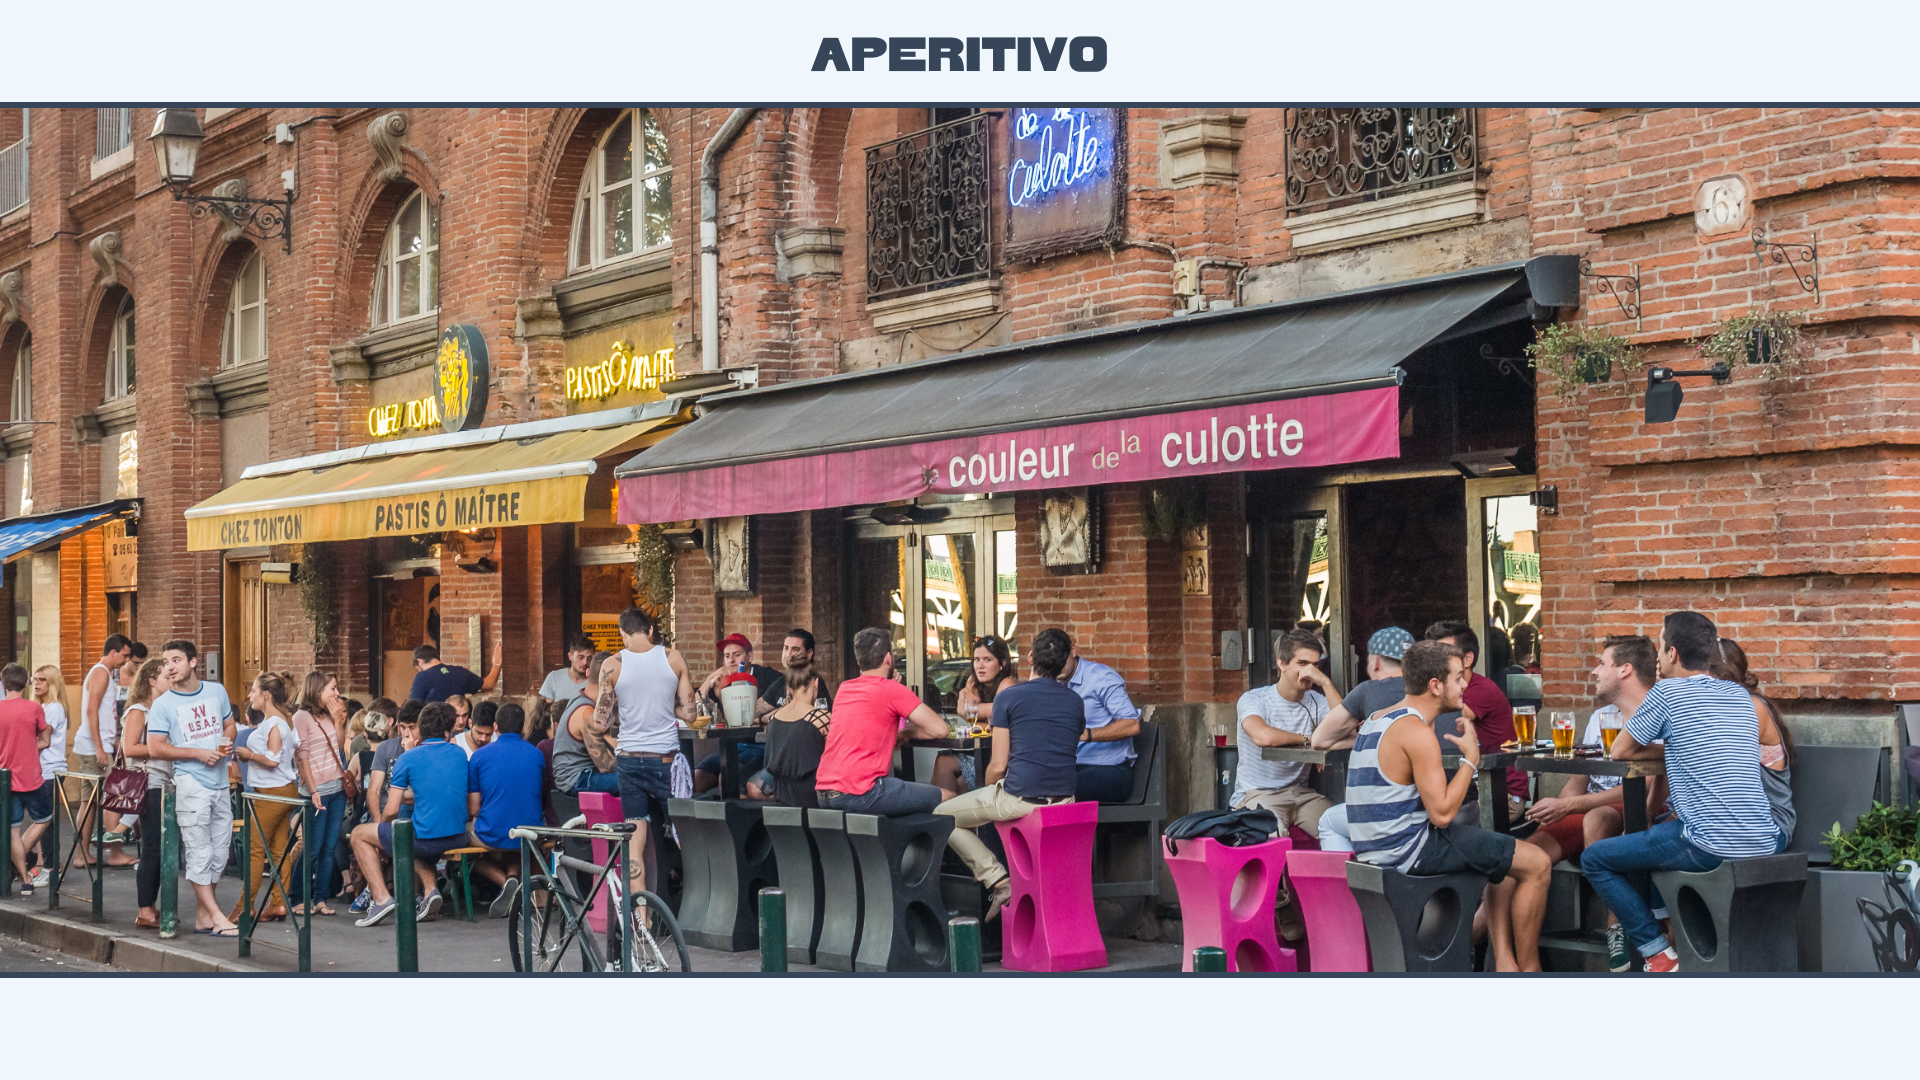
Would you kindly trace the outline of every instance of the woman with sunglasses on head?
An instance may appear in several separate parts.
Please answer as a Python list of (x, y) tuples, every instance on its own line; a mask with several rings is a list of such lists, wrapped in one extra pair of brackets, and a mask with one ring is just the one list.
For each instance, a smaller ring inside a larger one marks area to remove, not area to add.
[[(988, 634), (975, 640), (973, 650), (972, 667), (957, 695), (956, 705), (961, 715), (973, 725), (983, 725), (990, 722), (995, 694), (1017, 681), (1009, 647), (1003, 638)], [(944, 752), (937, 758), (931, 782), (957, 795), (971, 789), (979, 783), (975, 773), (975, 756), (970, 752)]]

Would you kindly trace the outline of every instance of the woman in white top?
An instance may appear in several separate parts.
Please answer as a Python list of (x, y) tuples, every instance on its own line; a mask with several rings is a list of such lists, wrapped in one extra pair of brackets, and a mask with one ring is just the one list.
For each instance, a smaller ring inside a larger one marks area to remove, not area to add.
[[(244, 747), (236, 747), (235, 756), (245, 765), (247, 786), (256, 794), (298, 799), (296, 755), (298, 741), (290, 721), (288, 688), (281, 676), (267, 671), (256, 678), (249, 692), (248, 704), (263, 715)], [(287, 804), (259, 801), (253, 804), (256, 827), (251, 830), (249, 869), (250, 886), (247, 894), (257, 897), (266, 860), (279, 858), (287, 846), (293, 807)], [(273, 897), (260, 918), (269, 922), (286, 918), (288, 910), (284, 886), (275, 886)], [(230, 917), (238, 922), (238, 907)], [(290, 860), (286, 872), (293, 870)]]
[[(36, 670), (31, 677), (29, 696), (43, 707), (45, 719), (51, 730), (51, 741), (38, 753), (45, 785), (62, 783), (67, 770), (66, 754), (68, 719), (65, 683), (58, 668), (47, 664)], [(46, 866), (59, 856), (51, 850), (47, 850), (29, 884), (36, 888), (44, 887), (49, 877)], [(51, 796), (54, 790), (49, 786), (45, 788)]]
[(139, 910), (134, 925), (143, 928), (159, 928), (157, 902), (160, 882), (162, 789), (171, 782), (173, 762), (150, 757), (147, 744), (147, 713), (152, 702), (171, 688), (171, 682), (159, 657), (143, 661), (137, 671), (121, 721), (122, 751), (129, 760), (146, 771), (148, 796), (140, 818), (141, 852), (136, 876)]

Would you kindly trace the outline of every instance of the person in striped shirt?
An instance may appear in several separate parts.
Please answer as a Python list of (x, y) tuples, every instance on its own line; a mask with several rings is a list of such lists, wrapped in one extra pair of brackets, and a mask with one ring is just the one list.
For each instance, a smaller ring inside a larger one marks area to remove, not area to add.
[(1350, 757), (1346, 791), (1352, 842), (1358, 859), (1410, 875), (1431, 876), (1467, 872), (1483, 874), (1491, 884), (1485, 902), (1496, 967), (1502, 971), (1539, 971), (1538, 942), (1551, 866), (1542, 848), (1517, 842), (1510, 836), (1462, 824), (1456, 820), (1478, 773), (1481, 751), (1472, 716), (1461, 714), (1458, 734), (1445, 736), (1461, 757), (1461, 765), (1449, 780), (1432, 726), (1440, 712), (1459, 710), (1469, 674), (1460, 648), (1437, 639), (1414, 644), (1401, 660), (1406, 697), (1397, 705), (1365, 720), (1356, 736)]
[(1593, 888), (1617, 917), (1651, 973), (1678, 970), (1678, 956), (1652, 914), (1648, 898), (1629, 876), (1659, 870), (1709, 872), (1726, 859), (1768, 856), (1783, 850), (1787, 840), (1775, 823), (1762, 780), (1757, 715), (1746, 687), (1707, 674), (1719, 654), (1718, 630), (1708, 617), (1691, 611), (1667, 615), (1658, 648), (1661, 679), (1630, 718), (1611, 748), (1614, 760), (1664, 760), (1674, 816), (1643, 831), (1597, 841), (1582, 854), (1582, 867)]

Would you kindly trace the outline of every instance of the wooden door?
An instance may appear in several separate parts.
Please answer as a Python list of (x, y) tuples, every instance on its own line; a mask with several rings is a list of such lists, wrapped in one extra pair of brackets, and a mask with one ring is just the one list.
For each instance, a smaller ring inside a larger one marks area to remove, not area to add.
[(229, 562), (227, 598), (224, 684), (232, 701), (243, 702), (247, 688), (266, 667), (266, 596), (261, 578), (261, 561)]

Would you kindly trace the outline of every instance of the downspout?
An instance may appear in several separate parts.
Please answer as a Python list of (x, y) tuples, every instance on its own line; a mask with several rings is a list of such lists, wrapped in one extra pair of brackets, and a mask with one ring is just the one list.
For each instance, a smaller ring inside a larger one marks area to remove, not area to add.
[(702, 370), (711, 372), (721, 370), (718, 343), (717, 280), (717, 213), (719, 162), (726, 149), (745, 127), (757, 109), (739, 108), (734, 110), (706, 147), (701, 162), (701, 214), (700, 221)]

